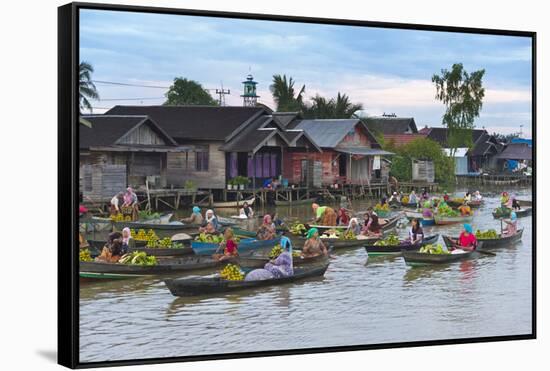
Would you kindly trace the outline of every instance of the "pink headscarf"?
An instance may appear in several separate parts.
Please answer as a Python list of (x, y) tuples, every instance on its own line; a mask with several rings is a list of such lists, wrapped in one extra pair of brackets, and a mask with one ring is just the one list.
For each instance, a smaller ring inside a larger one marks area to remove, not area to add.
[[(123, 244), (128, 244), (129, 240), (132, 238), (131, 233), (131, 232), (130, 228), (126, 227), (122, 230), (122, 240)], [(124, 237), (124, 233), (126, 232), (128, 233), (128, 237)]]
[(266, 225), (271, 225), (272, 223), (272, 219), (270, 214), (266, 214), (265, 216), (264, 214), (263, 220), (263, 224)]

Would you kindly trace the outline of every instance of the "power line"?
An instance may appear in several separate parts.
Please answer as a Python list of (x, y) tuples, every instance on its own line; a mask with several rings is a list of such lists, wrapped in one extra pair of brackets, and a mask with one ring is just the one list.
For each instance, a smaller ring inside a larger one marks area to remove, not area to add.
[(106, 99), (100, 98), (99, 101), (135, 101), (148, 100), (152, 100), (165, 99), (165, 97), (144, 97), (142, 98), (104, 98)]
[[(99, 84), (103, 84), (121, 86), (139, 87), (148, 88), (166, 89), (170, 89), (170, 87), (168, 86), (147, 85), (138, 84), (126, 83), (109, 81), (97, 80), (92, 80), (93, 83)], [(217, 89), (204, 88), (204, 90), (209, 91), (214, 91)]]

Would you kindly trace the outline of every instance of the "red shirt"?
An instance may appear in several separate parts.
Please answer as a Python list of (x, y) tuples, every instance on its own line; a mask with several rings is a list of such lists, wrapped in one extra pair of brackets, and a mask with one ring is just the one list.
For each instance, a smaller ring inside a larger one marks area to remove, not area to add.
[(225, 254), (234, 255), (238, 254), (237, 253), (237, 245), (233, 240), (229, 240), (226, 242), (225, 253)]
[(474, 234), (471, 233), (467, 236), (462, 232), (459, 237), (458, 242), (459, 245), (463, 247), (474, 246), (477, 244), (477, 240)]

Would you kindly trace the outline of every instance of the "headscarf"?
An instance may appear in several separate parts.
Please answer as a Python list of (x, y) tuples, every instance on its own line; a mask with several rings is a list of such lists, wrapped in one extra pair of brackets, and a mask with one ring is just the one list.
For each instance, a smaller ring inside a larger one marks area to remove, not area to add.
[[(205, 218), (207, 222), (211, 222), (215, 219), (215, 215), (213, 210), (212, 209), (208, 209), (205, 214)], [(211, 216), (208, 215), (210, 214)]]
[(265, 216), (264, 214), (263, 220), (263, 224), (266, 225), (271, 225), (272, 223), (272, 219), (270, 214), (266, 214)]
[(358, 219), (354, 217), (355, 218), (351, 218), (348, 225), (348, 229), (354, 228), (353, 227), (352, 225), (354, 221), (356, 225), (360, 224), (358, 223)]
[(469, 232), (467, 233), (471, 234), (473, 233), (473, 229), (471, 225), (467, 223), (466, 222), (463, 226), (466, 232)]
[(310, 228), (307, 233), (306, 238), (308, 239), (312, 238), (315, 233), (318, 233), (318, 229), (316, 228)]
[(200, 214), (201, 209), (197, 206), (195, 206), (192, 208), (192, 212), (195, 214)]
[[(130, 228), (126, 227), (122, 229), (122, 242), (126, 244), (128, 244), (128, 241), (132, 238), (131, 233), (131, 232)], [(128, 237), (124, 237), (124, 232), (126, 232), (128, 233)]]
[(515, 211), (512, 211), (510, 214), (511, 219), (512, 221), (516, 221), (517, 219), (517, 213), (516, 215)]
[(319, 204), (315, 203), (312, 204), (312, 209), (315, 210), (319, 207)]

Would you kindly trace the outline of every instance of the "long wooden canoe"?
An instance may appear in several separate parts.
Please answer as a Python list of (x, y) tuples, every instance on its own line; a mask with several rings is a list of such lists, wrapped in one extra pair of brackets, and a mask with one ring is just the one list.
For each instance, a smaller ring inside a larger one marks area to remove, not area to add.
[(417, 251), (403, 251), (402, 255), (407, 265), (415, 266), (419, 265), (446, 264), (454, 262), (459, 261), (477, 258), (481, 255), (480, 253), (474, 250), (474, 251), (457, 254), (437, 254), (421, 253)]
[(377, 246), (373, 244), (365, 245), (365, 249), (369, 256), (394, 255), (400, 255), (404, 251), (417, 251), (422, 247), (426, 245), (436, 243), (439, 237), (439, 233), (435, 235), (424, 238), (422, 242), (415, 244), (404, 244), (385, 246)]
[[(515, 242), (521, 240), (523, 232), (523, 229), (519, 229), (516, 234), (509, 236), (502, 237), (502, 235), (499, 235), (499, 238), (493, 239), (484, 239), (478, 238), (477, 240), (483, 243), (483, 249), (490, 249), (502, 247)], [(451, 247), (455, 245), (452, 240), (456, 241), (459, 237), (451, 237), (444, 235), (443, 239), (447, 247)]]
[[(472, 208), (478, 208), (482, 205), (484, 201), (482, 200), (472, 200), (468, 202), (466, 204)], [(459, 201), (454, 200), (450, 200), (446, 203), (451, 207), (458, 207), (462, 205), (464, 203)]]
[[(391, 229), (395, 227), (398, 221), (402, 218), (402, 214), (400, 212), (399, 214), (391, 218), (387, 219), (387, 222), (381, 225), (381, 227), (383, 231)], [(332, 229), (339, 230), (343, 230), (347, 229), (347, 225), (345, 226), (333, 226), (313, 225), (309, 225), (309, 228), (317, 228), (319, 231), (321, 233), (328, 230)]]
[(473, 219), (473, 215), (469, 216), (448, 217), (444, 216), (440, 216), (436, 214), (435, 216), (434, 214), (434, 220), (436, 225), (444, 225), (460, 223), (468, 223), (472, 221)]
[[(275, 238), (270, 240), (258, 240), (254, 238), (244, 239), (241, 240), (238, 245), (238, 250), (240, 255), (251, 253), (256, 250), (263, 249), (273, 248), (276, 244), (280, 243), (280, 237)], [(196, 241), (192, 241), (191, 247), (196, 255), (212, 255), (218, 250), (219, 244), (215, 243), (209, 243)]]
[(294, 275), (287, 277), (262, 280), (248, 281), (244, 280), (240, 281), (235, 281), (225, 280), (218, 277), (192, 278), (183, 278), (164, 280), (165, 284), (174, 296), (192, 296), (206, 294), (218, 294), (246, 289), (291, 283), (310, 278), (323, 276), (327, 269), (329, 264), (310, 267), (298, 268), (294, 269)]
[(186, 246), (179, 248), (148, 248), (144, 246), (140, 247), (137, 246), (129, 249), (129, 252), (144, 252), (148, 255), (157, 256), (179, 256), (192, 255), (194, 254), (193, 250), (190, 246)]
[(533, 207), (532, 200), (521, 200), (517, 199), (516, 201), (518, 202), (521, 207)]
[[(518, 218), (528, 216), (532, 214), (532, 207), (525, 207), (522, 209), (518, 210), (514, 210), (515, 213)], [(506, 213), (498, 212), (496, 210), (492, 213), (494, 218), (498, 219), (505, 218), (509, 218), (510, 216), (510, 212), (505, 214)]]

